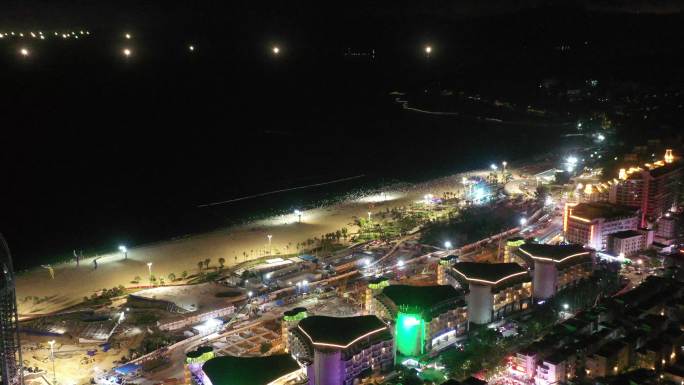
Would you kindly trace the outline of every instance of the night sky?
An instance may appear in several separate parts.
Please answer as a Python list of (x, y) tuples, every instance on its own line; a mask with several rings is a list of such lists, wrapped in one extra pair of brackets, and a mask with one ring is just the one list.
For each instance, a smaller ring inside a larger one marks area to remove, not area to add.
[[(29, 60), (17, 60), (17, 44), (0, 42), (0, 110), (2, 133), (0, 159), (4, 173), (0, 188), (0, 231), (7, 237), (19, 266), (24, 268), (76, 249), (101, 250), (119, 242), (138, 243), (216, 227), (273, 202), (235, 208), (233, 212), (197, 215), (197, 204), (292, 186), (363, 174), (370, 179), (404, 180), (490, 162), (474, 149), (520, 157), (508, 140), (490, 141), (494, 135), (524, 143), (539, 135), (532, 130), (515, 131), (505, 128), (489, 131), (447, 121), (409, 117), (399, 111), (388, 92), (446, 88), (494, 91), (503, 95), (532, 96), (540, 76), (562, 76), (574, 79), (596, 76), (678, 83), (682, 76), (673, 59), (682, 48), (681, 14), (676, 1), (592, 1), (567, 3), (532, 1), (392, 2), (392, 8), (379, 1), (351, 2), (157, 1), (13, 0), (0, 4), (0, 29), (90, 29), (94, 38), (79, 43), (63, 42), (36, 45)], [(559, 43), (578, 44), (589, 39), (595, 45), (569, 62), (551, 51)], [(345, 62), (341, 54), (348, 48), (377, 50), (378, 58), (372, 65)], [(418, 53), (426, 42), (435, 45), (435, 60), (429, 63)], [(129, 61), (121, 60), (120, 49), (128, 44), (134, 46), (135, 56)], [(284, 53), (275, 60), (268, 51), (277, 43)], [(123, 41), (124, 31), (134, 34), (133, 42)], [(291, 197), (297, 205), (306, 203), (306, 197)], [(186, 49), (189, 43), (199, 47), (191, 56)]]

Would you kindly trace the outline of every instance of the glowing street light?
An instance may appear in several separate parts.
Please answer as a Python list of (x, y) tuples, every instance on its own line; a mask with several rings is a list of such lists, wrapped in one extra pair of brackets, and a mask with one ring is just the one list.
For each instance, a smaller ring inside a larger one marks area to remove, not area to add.
[(503, 161), (502, 164), (504, 173), (506, 171), (506, 167), (508, 163), (506, 162), (508, 161)]
[(491, 169), (495, 171), (495, 170), (499, 169), (498, 168), (496, 164), (492, 163), (490, 166)]
[(30, 55), (30, 51), (26, 48), (21, 48), (19, 51), (20, 55), (26, 57)]
[(194, 45), (189, 45), (188, 47), (189, 51), (193, 52), (195, 49)]
[(525, 219), (524, 217), (520, 219), (520, 224), (521, 226), (525, 226), (526, 225), (528, 221), (526, 217)]
[(129, 57), (133, 54), (132, 53), (131, 49), (127, 48), (124, 48), (122, 51), (122, 52), (125, 57)]
[(425, 55), (429, 57), (432, 51), (432, 47), (429, 45), (425, 47), (425, 52), (427, 54)]
[(124, 38), (125, 36), (125, 38), (130, 40), (132, 37), (133, 36), (129, 33), (125, 33)]
[(569, 304), (565, 303), (563, 305), (563, 309), (567, 311), (569, 308)]
[(300, 210), (296, 209), (294, 211), (294, 216), (295, 214), (298, 218), (298, 222), (301, 223), (302, 212)]
[(450, 241), (445, 241), (444, 244), (445, 249), (451, 249), (453, 245), (452, 244)]
[(124, 253), (124, 259), (127, 259), (127, 247), (124, 245), (120, 245), (118, 248), (120, 252)]
[(247, 293), (249, 298), (252, 298), (253, 294), (253, 293), (254, 292), (250, 291)]
[(270, 233), (268, 236), (267, 234), (269, 249), (269, 255), (272, 254), (272, 236)]
[(399, 260), (397, 263), (397, 265), (400, 269), (401, 268), (404, 266), (404, 262), (403, 260)]
[(152, 264), (152, 262), (148, 262), (147, 264), (149, 277), (151, 278), (152, 276), (151, 270)]
[(274, 46), (272, 49), (272, 51), (274, 55), (278, 55), (280, 51), (280, 48), (278, 46)]
[(53, 384), (56, 384), (57, 382), (56, 380), (55, 363), (54, 348), (55, 340), (51, 340), (47, 342), (50, 344), (51, 356), (53, 376)]

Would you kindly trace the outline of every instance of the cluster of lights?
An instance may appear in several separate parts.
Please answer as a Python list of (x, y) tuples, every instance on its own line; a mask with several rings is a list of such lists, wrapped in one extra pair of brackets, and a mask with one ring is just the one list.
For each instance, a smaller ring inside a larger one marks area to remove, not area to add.
[(12, 32), (0, 32), (0, 39), (11, 38), (17, 38), (19, 39), (28, 38), (44, 40), (49, 36), (62, 37), (60, 38), (66, 39), (70, 38), (77, 39), (90, 35), (90, 31), (84, 30), (78, 31), (70, 31), (64, 32), (54, 31), (51, 36), (49, 32), (44, 34), (42, 31), (33, 32), (32, 30), (27, 33), (19, 32), (10, 31)]

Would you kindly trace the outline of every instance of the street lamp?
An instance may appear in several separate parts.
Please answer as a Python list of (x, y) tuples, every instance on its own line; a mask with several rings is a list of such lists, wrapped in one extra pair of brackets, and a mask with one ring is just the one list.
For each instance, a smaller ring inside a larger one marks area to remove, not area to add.
[(498, 168), (496, 164), (492, 163), (490, 166), (491, 169), (495, 171), (495, 170), (499, 169)]
[(125, 38), (130, 40), (132, 37), (133, 36), (129, 33), (125, 33)]
[(280, 51), (279, 47), (278, 46), (274, 46), (272, 49), (272, 51), (274, 55), (278, 55)]
[(524, 217), (520, 219), (520, 224), (521, 226), (525, 226), (526, 225), (528, 221), (526, 217), (525, 219)]
[(444, 244), (445, 249), (449, 250), (450, 249), (452, 248), (452, 243), (449, 241), (445, 241)]
[(425, 51), (426, 55), (427, 56), (429, 57), (432, 51), (432, 47), (428, 45), (428, 46), (425, 47)]
[(300, 210), (296, 209), (294, 211), (294, 216), (295, 214), (298, 218), (298, 222), (301, 223), (302, 212)]
[(569, 304), (565, 303), (563, 305), (563, 309), (567, 311), (569, 308)]
[(148, 262), (147, 265), (148, 269), (148, 273), (151, 280), (152, 274), (151, 272), (152, 262)]
[(54, 348), (55, 340), (51, 340), (47, 342), (50, 344), (51, 356), (53, 376), (53, 385), (56, 385), (57, 381), (56, 380), (55, 363)]
[(28, 49), (26, 48), (21, 48), (19, 52), (21, 55), (22, 56), (26, 57), (29, 56), (30, 53)]
[(272, 236), (270, 233), (268, 236), (267, 234), (269, 249), (269, 255), (273, 254), (272, 253)]
[(123, 55), (126, 57), (130, 57), (132, 55), (132, 51), (128, 48), (124, 48), (122, 51)]
[(195, 49), (194, 45), (189, 45), (188, 47), (189, 51), (193, 52)]
[(118, 250), (124, 254), (124, 259), (127, 259), (127, 247), (123, 245), (119, 245)]
[(253, 294), (253, 293), (254, 292), (250, 291), (247, 293), (249, 298), (252, 298)]
[(503, 168), (504, 173), (506, 171), (506, 167), (508, 163), (506, 162), (508, 161), (504, 161), (502, 162)]

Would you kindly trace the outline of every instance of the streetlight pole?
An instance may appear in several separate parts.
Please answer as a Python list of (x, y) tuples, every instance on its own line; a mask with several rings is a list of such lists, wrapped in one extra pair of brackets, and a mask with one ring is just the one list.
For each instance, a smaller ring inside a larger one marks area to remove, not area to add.
[(124, 259), (127, 259), (127, 247), (123, 245), (121, 245), (120, 244), (119, 249), (124, 255)]
[(148, 262), (147, 265), (148, 269), (148, 273), (150, 282), (151, 283), (152, 274), (151, 271), (152, 262)]
[(298, 209), (294, 211), (294, 214), (298, 216), (298, 223), (301, 223), (302, 212)]
[(55, 385), (57, 384), (55, 367), (55, 363), (54, 348), (55, 340), (52, 340), (48, 341), (49, 345), (50, 345), (51, 355), (52, 366), (53, 376), (53, 385)]
[(268, 236), (267, 234), (269, 249), (269, 255), (272, 255), (272, 236), (270, 233)]

